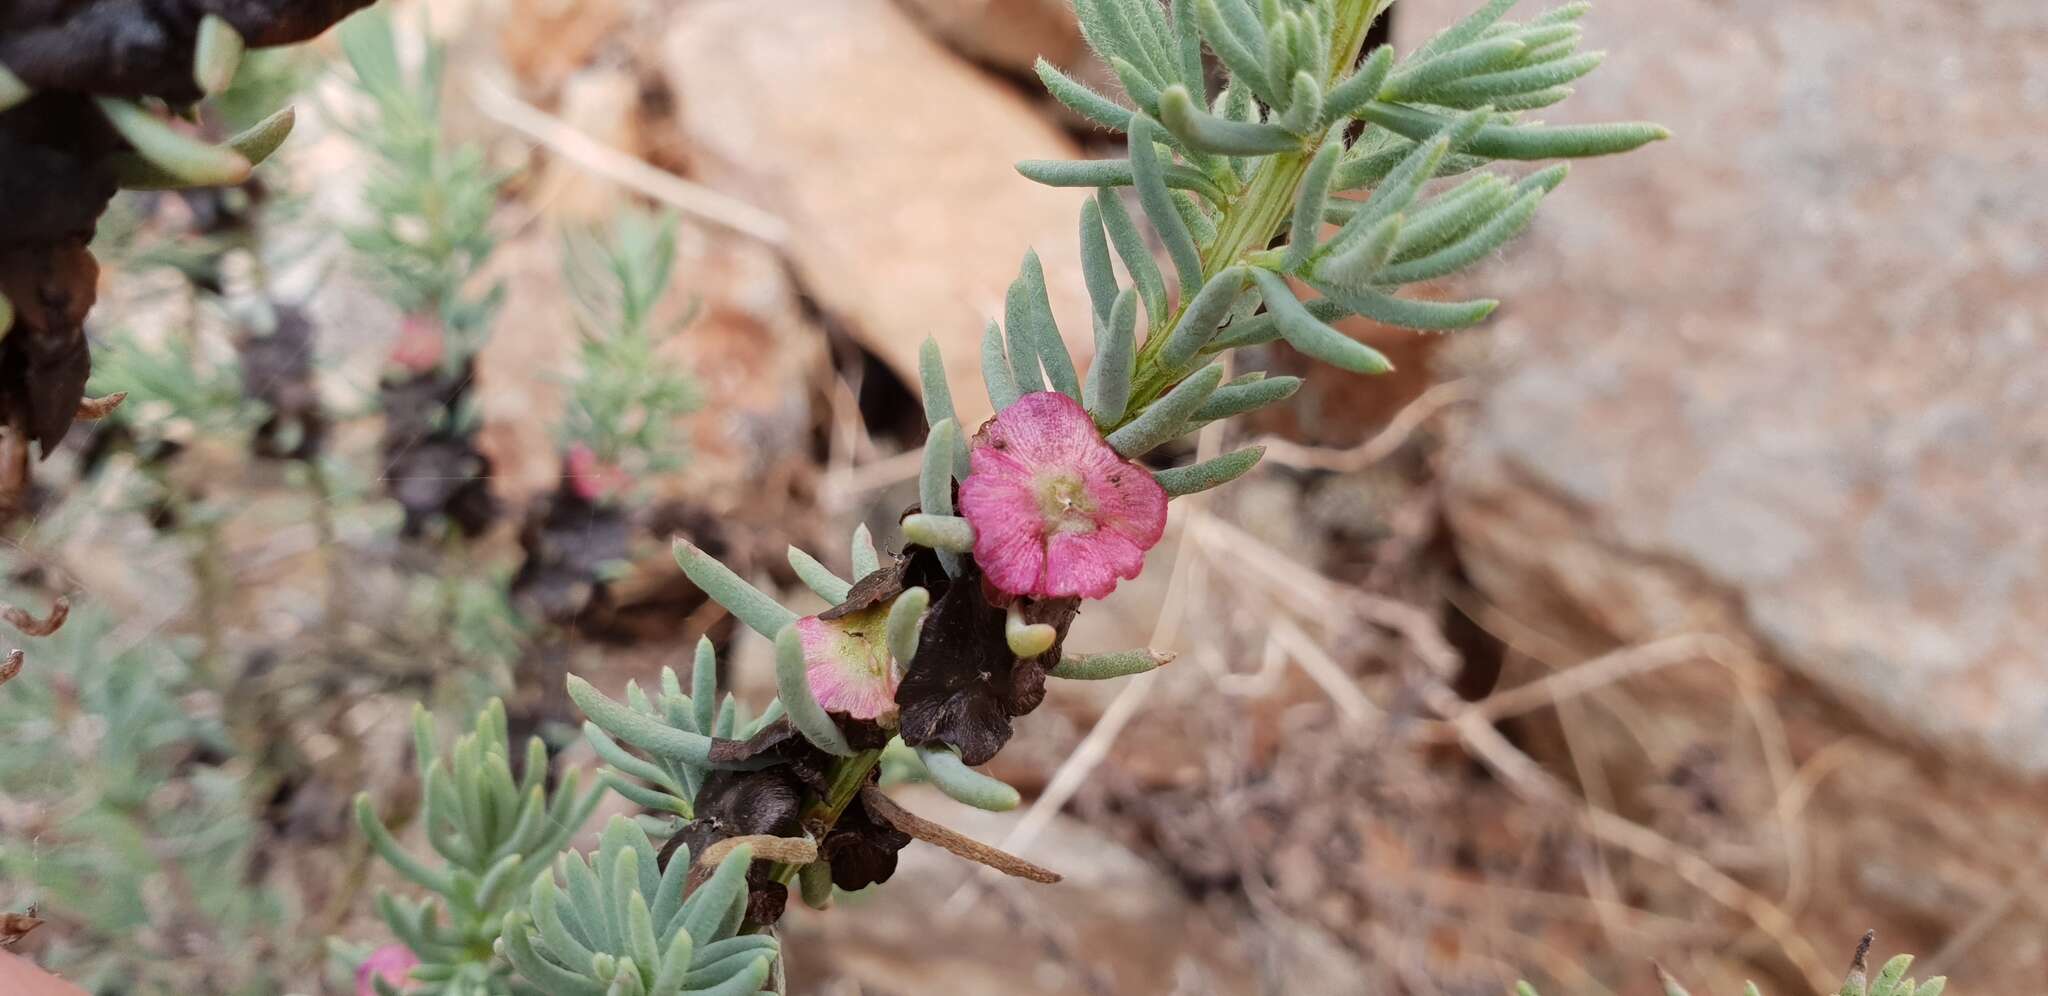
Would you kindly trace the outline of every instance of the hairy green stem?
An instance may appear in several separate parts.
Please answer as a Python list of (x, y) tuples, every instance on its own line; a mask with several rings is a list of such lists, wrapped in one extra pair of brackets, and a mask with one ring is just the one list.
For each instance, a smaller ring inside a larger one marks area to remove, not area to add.
[[(1313, 158), (1314, 148), (1275, 154), (1264, 159), (1247, 184), (1224, 204), (1217, 221), (1217, 235), (1201, 256), (1204, 282), (1253, 253), (1264, 250), (1291, 215), (1299, 187)], [(1185, 294), (1179, 304), (1163, 321), (1154, 321), (1137, 357), (1132, 398), (1123, 421), (1128, 422), (1195, 368), (1169, 369), (1159, 362), (1160, 351), (1191, 296)], [(1340, 0), (1331, 42), (1330, 77), (1324, 81), (1326, 91), (1349, 73), (1359, 58), (1369, 28), (1392, 0)]]

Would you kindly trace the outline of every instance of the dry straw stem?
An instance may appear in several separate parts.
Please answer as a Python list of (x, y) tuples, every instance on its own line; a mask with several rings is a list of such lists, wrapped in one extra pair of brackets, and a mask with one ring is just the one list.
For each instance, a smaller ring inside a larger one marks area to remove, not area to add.
[(70, 607), (68, 597), (60, 596), (54, 602), (49, 612), (45, 617), (38, 619), (26, 610), (0, 602), (0, 618), (24, 635), (35, 637), (46, 637), (58, 631), (68, 617)]
[(1431, 617), (1414, 606), (1352, 590), (1291, 559), (1253, 537), (1215, 518), (1198, 514), (1190, 519), (1203, 543), (1221, 539), (1242, 576), (1289, 595), (1274, 604), (1292, 604), (1309, 617), (1336, 618), (1343, 612), (1399, 634), (1436, 679), (1420, 689), (1425, 704), (1451, 726), (1464, 748), (1527, 801), (1574, 808), (1580, 826), (1592, 837), (1664, 866), (1711, 899), (1751, 921), (1820, 992), (1831, 986), (1833, 973), (1782, 906), (1726, 874), (1697, 853), (1610, 811), (1588, 805), (1507, 739), (1482, 715), (1472, 710), (1449, 687), (1446, 680), (1455, 673), (1459, 658)]
[(870, 814), (911, 837), (940, 847), (960, 857), (1011, 876), (1045, 884), (1053, 884), (1063, 880), (1061, 875), (996, 848), (971, 839), (942, 825), (912, 814), (897, 804), (878, 788), (871, 785), (861, 789), (861, 799)]
[(788, 243), (789, 231), (786, 222), (771, 213), (686, 180), (616, 150), (539, 109), (525, 103), (478, 75), (472, 78), (469, 90), (475, 106), (486, 116), (529, 137), (576, 166), (699, 219), (777, 247)]
[(110, 416), (126, 399), (128, 392), (122, 391), (99, 398), (82, 398), (76, 414), (77, 420), (94, 421)]
[(1301, 469), (1348, 473), (1357, 473), (1390, 456), (1401, 448), (1417, 429), (1443, 410), (1476, 398), (1476, 388), (1464, 378), (1433, 385), (1400, 410), (1390, 422), (1371, 438), (1351, 448), (1331, 448), (1306, 446), (1272, 436), (1261, 439), (1258, 444), (1266, 447), (1265, 460)]
[(818, 854), (816, 843), (806, 839), (760, 834), (731, 837), (715, 842), (694, 858), (689, 874), (688, 887), (694, 890), (712, 875), (724, 859), (739, 847), (750, 847), (756, 859), (800, 866), (809, 864), (817, 860)]

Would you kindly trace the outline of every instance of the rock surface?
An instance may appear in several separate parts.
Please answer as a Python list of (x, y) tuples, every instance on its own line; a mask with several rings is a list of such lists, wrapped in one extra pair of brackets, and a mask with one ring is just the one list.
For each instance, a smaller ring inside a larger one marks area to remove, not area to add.
[[(823, 0), (783, 5), (771, 20), (746, 0), (709, 0), (679, 9), (669, 41), (667, 69), (698, 180), (783, 216), (795, 234), (786, 250), (800, 281), (819, 306), (908, 383), (915, 385), (918, 346), (928, 334), (940, 339), (962, 423), (975, 426), (989, 411), (978, 373), (978, 343), (984, 323), (1002, 312), (1004, 292), (1028, 247), (1043, 258), (1056, 316), (1078, 361), (1093, 347), (1074, 232), (1082, 191), (1043, 188), (1018, 177), (1012, 164), (1026, 158), (1075, 158), (1077, 149), (1013, 89), (947, 52), (889, 0)], [(790, 45), (791, 37), (833, 39), (829, 44)]]
[(1493, 337), (1500, 373), (1452, 470), (1451, 508), (1467, 561), (1490, 596), (1539, 618), (1578, 617), (1606, 636), (1629, 641), (1710, 624), (1728, 629), (1888, 733), (1990, 757), (2011, 773), (2048, 775), (2048, 432), (2048, 204), (2048, 165), (2037, 140), (2048, 121), (2048, 9), (2029, 4), (1685, 3), (1604, 6), (1587, 22), (1592, 48), (1612, 39), (1618, 52), (1556, 119), (1659, 118), (1678, 136), (1631, 157), (1579, 166), (1507, 267), (1478, 276), (1473, 285), (1506, 300)]

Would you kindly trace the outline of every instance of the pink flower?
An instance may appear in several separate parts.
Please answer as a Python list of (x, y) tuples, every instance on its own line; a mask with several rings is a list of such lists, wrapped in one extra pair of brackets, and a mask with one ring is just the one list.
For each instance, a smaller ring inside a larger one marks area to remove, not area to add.
[(565, 459), (565, 472), (570, 485), (577, 495), (587, 501), (597, 501), (621, 491), (631, 482), (624, 469), (615, 464), (602, 461), (586, 444), (576, 443), (570, 447)]
[(410, 977), (411, 969), (421, 963), (414, 953), (403, 945), (391, 944), (377, 948), (356, 970), (356, 996), (380, 996), (374, 982), (380, 980), (396, 991), (405, 992), (415, 989), (415, 982)]
[(444, 331), (438, 318), (430, 315), (408, 314), (402, 318), (398, 336), (389, 356), (390, 362), (413, 374), (422, 374), (437, 369), (445, 352)]
[(1119, 456), (1105, 441), (1079, 403), (1056, 391), (1027, 394), (983, 426), (971, 449), (971, 474), (959, 486), (959, 506), (975, 530), (974, 557), (987, 578), (999, 589), (1018, 596), (1102, 598), (1115, 589), (1119, 579), (1135, 578), (1142, 569), (1145, 554), (1163, 535), (1168, 497), (1148, 470)]
[(807, 667), (806, 674), (811, 692), (824, 709), (862, 720), (872, 720), (895, 714), (898, 679), (887, 648), (886, 625), (890, 602), (828, 619), (815, 616), (801, 618), (796, 624)]

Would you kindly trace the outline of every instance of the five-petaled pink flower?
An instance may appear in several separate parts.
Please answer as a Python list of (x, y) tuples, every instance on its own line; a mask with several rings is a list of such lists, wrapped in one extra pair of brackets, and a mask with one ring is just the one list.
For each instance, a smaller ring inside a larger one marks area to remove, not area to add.
[(800, 619), (796, 624), (807, 667), (806, 674), (811, 693), (827, 711), (846, 714), (861, 721), (893, 716), (897, 709), (895, 696), (899, 678), (892, 664), (885, 634), (889, 603), (884, 603), (827, 620), (816, 615)]
[(378, 948), (369, 955), (356, 971), (356, 996), (380, 996), (375, 982), (380, 980), (397, 992), (409, 992), (416, 986), (409, 973), (421, 962), (412, 951), (403, 945), (389, 944)]
[(1142, 569), (1145, 552), (1163, 536), (1168, 495), (1146, 469), (1119, 456), (1106, 442), (1085, 410), (1072, 399), (1055, 391), (1026, 395), (981, 427), (971, 450), (971, 474), (959, 486), (959, 506), (975, 530), (974, 557), (987, 578), (1005, 593), (1043, 597), (1105, 597), (1121, 579), (1135, 578)]

